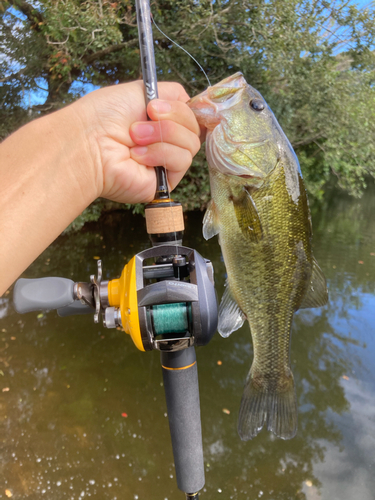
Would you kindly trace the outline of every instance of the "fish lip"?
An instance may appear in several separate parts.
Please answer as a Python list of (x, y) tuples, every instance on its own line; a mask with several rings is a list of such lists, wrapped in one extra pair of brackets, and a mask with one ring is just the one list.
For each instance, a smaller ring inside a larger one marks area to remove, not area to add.
[[(241, 175), (237, 176), (239, 175), (236, 176), (244, 179), (256, 179), (263, 180), (264, 177), (262, 176), (253, 175), (243, 174), (245, 175)], [(235, 175), (234, 173), (233, 175)]]
[(242, 72), (237, 72), (234, 74), (229, 76), (217, 84), (213, 86), (221, 84), (223, 87), (228, 86), (229, 82), (233, 87), (238, 88), (243, 88), (249, 85), (246, 80)]
[(199, 124), (204, 125), (207, 129), (212, 131), (216, 126), (220, 124), (220, 119), (217, 115), (217, 105), (209, 100), (207, 91), (212, 87), (208, 87), (206, 91), (191, 98), (187, 103), (190, 108), (193, 112)]
[(210, 86), (203, 92), (191, 98), (187, 103), (194, 113), (198, 122), (209, 130), (213, 130), (218, 125), (222, 122), (222, 117), (218, 117), (222, 109), (226, 109), (227, 105), (226, 103), (218, 103), (213, 101), (210, 96), (210, 92), (219, 85), (222, 87), (232, 87), (236, 89), (236, 91), (231, 99), (236, 96), (237, 101), (239, 99), (238, 92), (246, 88), (247, 84), (246, 80), (241, 72), (237, 72), (217, 84)]

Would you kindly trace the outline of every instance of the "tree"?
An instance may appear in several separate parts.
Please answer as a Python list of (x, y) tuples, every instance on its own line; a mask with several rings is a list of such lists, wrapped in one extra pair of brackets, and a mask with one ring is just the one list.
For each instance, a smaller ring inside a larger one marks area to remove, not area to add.
[[(173, 39), (198, 59), (213, 84), (236, 71), (242, 71), (248, 82), (263, 94), (296, 150), (309, 191), (317, 196), (323, 196), (325, 184), (337, 177), (340, 186), (355, 195), (360, 195), (366, 184), (366, 178), (375, 176), (375, 89), (375, 57), (374, 48), (375, 26), (374, 6), (360, 9), (348, 1), (266, 0), (194, 0), (155, 0), (152, 4), (152, 11), (160, 27)], [(8, 0), (0, 5), (1, 12), (0, 44), (3, 54), (0, 58), (0, 137), (5, 136), (26, 121), (63, 106), (94, 87), (124, 82), (141, 77), (134, 1), (83, 0)], [(180, 81), (192, 96), (207, 87), (206, 79), (191, 59), (156, 30), (154, 34), (158, 79)], [(205, 206), (209, 198), (207, 169), (203, 167), (203, 152), (196, 160), (174, 196), (191, 209)], [(44, 96), (43, 103), (33, 103), (35, 96)]]

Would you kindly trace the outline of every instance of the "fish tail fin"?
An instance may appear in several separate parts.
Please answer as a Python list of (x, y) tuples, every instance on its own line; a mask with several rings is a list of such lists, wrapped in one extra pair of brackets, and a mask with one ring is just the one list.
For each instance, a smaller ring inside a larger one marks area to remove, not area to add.
[(260, 431), (264, 425), (277, 436), (283, 439), (291, 439), (296, 435), (297, 429), (297, 409), (296, 398), (293, 375), (290, 370), (281, 380), (274, 381), (259, 377), (255, 377), (250, 370), (245, 386), (241, 402), (238, 424), (238, 432), (241, 439), (245, 441), (254, 438)]

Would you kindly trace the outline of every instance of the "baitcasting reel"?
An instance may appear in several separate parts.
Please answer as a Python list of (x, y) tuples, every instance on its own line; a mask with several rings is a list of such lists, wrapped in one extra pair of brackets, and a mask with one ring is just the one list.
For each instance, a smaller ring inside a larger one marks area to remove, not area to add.
[(33, 311), (57, 309), (59, 316), (94, 313), (94, 322), (98, 322), (102, 313), (104, 326), (108, 328), (122, 327), (132, 338), (137, 348), (143, 352), (155, 349), (162, 351), (176, 351), (193, 346), (199, 346), (207, 344), (215, 333), (217, 326), (217, 301), (214, 287), (213, 268), (211, 262), (203, 258), (197, 251), (183, 246), (159, 245), (141, 252), (133, 257), (124, 268), (119, 279), (102, 281), (102, 263), (98, 260), (98, 276), (90, 276), (90, 283), (80, 282), (75, 283), (70, 279), (54, 277), (35, 279), (19, 279), (16, 283), (14, 291), (14, 305), (17, 312), (22, 313)]

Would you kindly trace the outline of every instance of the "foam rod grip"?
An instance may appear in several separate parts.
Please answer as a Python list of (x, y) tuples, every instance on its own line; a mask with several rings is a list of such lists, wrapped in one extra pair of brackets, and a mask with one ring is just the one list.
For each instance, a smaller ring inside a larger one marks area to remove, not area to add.
[(19, 313), (23, 313), (42, 310), (49, 310), (61, 308), (71, 304), (74, 300), (74, 282), (70, 279), (55, 277), (48, 277), (37, 279), (20, 279), (16, 282), (13, 295), (13, 301), (15, 309)]
[(195, 493), (202, 489), (205, 483), (202, 438), (199, 395), (198, 373), (194, 346), (177, 352), (161, 352), (161, 358), (164, 384), (172, 445), (175, 464), (177, 484), (179, 489), (186, 493)]

